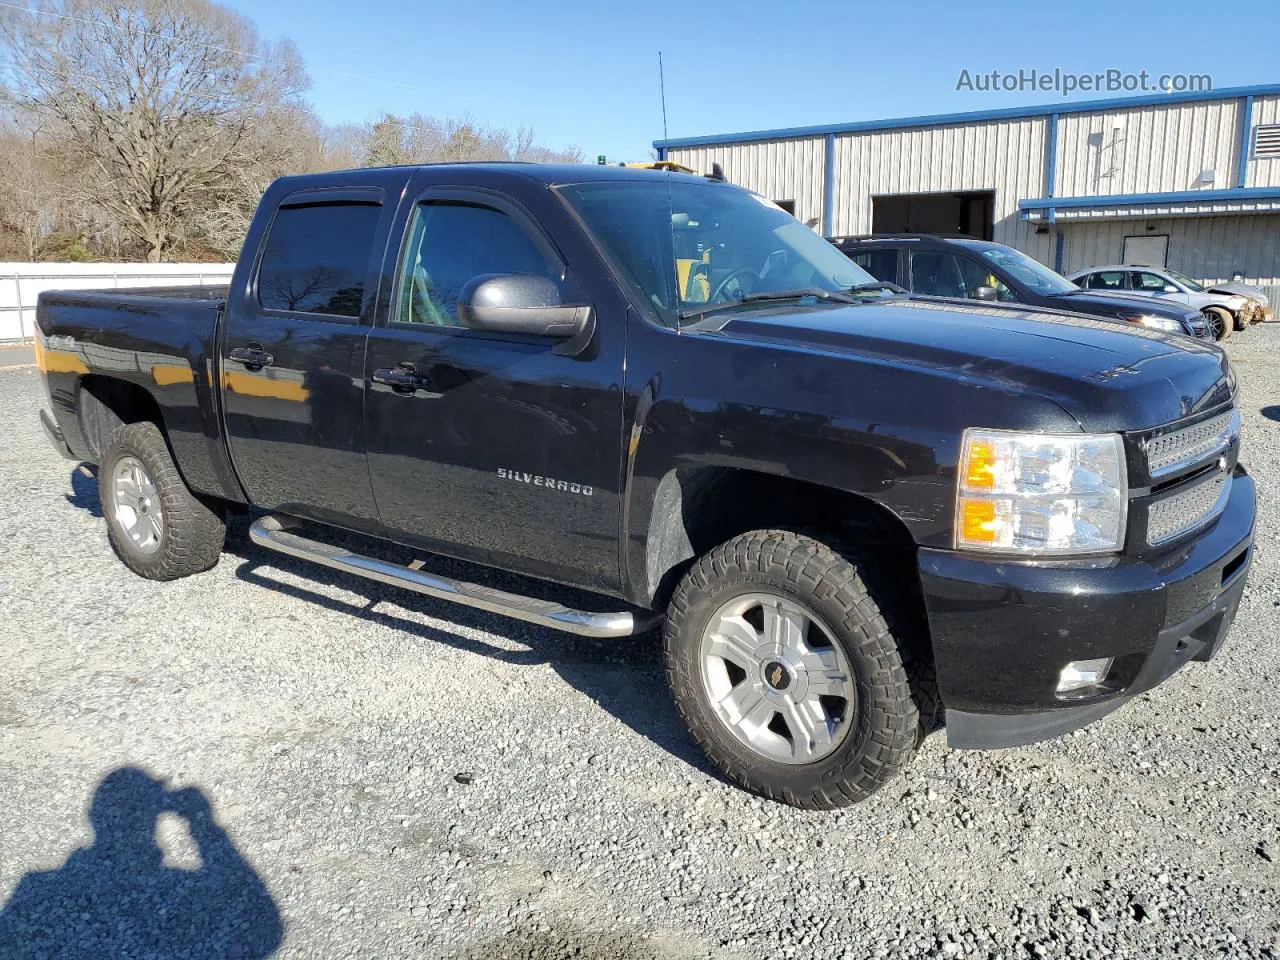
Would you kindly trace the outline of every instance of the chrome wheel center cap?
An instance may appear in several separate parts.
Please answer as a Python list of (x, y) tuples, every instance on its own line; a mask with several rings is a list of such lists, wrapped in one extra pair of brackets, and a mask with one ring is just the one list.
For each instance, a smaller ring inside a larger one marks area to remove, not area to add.
[(762, 676), (766, 685), (774, 691), (783, 692), (792, 686), (795, 678), (790, 667), (781, 660), (776, 659), (765, 662), (762, 669)]

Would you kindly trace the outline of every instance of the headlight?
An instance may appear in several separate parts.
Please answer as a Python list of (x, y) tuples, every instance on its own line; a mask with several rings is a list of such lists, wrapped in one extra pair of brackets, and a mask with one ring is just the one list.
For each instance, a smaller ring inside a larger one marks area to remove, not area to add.
[(1147, 314), (1130, 314), (1128, 315), (1121, 315), (1121, 319), (1132, 323), (1136, 323), (1151, 328), (1169, 332), (1184, 333), (1184, 328), (1181, 322), (1172, 318)]
[(955, 546), (959, 549), (1034, 555), (1060, 555), (1114, 552), (1123, 547), (1127, 504), (1127, 475), (1122, 437), (1117, 434), (1044, 435), (969, 428), (963, 435), (958, 471)]

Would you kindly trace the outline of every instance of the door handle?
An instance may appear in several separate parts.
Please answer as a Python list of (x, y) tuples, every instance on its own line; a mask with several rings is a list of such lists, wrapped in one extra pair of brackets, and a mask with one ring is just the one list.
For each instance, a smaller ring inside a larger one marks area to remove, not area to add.
[(260, 369), (273, 363), (274, 359), (272, 355), (264, 350), (259, 344), (251, 343), (247, 346), (235, 348), (229, 351), (228, 358), (233, 361), (240, 363), (252, 370)]
[(418, 373), (415, 366), (408, 362), (403, 362), (394, 368), (380, 368), (375, 370), (372, 375), (372, 380), (376, 383), (390, 386), (397, 392), (411, 394), (417, 390), (427, 388), (429, 384), (429, 378)]

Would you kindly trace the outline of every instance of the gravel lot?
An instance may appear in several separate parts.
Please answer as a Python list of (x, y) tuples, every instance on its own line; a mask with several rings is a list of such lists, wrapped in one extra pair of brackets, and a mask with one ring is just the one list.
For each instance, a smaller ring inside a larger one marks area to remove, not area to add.
[(214, 572), (166, 585), (135, 578), (109, 552), (94, 483), (51, 452), (35, 420), (43, 389), (34, 369), (0, 371), (0, 533), (6, 548), (0, 563), (0, 797), (0, 956), (113, 956), (582, 958), (1280, 956), (1280, 647), (1280, 527), (1277, 516), (1280, 401), (1280, 323), (1238, 334), (1230, 345), (1244, 386), (1246, 460), (1258, 478), (1261, 514), (1252, 582), (1227, 648), (1090, 729), (1056, 742), (992, 754), (953, 752), (932, 736), (905, 778), (862, 805), (836, 814), (805, 813), (758, 800), (717, 779), (693, 748), (668, 701), (655, 642), (581, 640), (339, 576), (253, 548), (240, 528)]

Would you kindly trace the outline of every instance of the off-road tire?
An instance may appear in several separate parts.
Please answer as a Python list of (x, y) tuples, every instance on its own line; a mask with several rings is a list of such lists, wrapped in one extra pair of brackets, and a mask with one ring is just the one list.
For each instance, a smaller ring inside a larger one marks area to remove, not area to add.
[[(735, 783), (771, 799), (808, 809), (831, 809), (860, 801), (896, 777), (913, 755), (923, 727), (899, 646), (856, 564), (820, 541), (790, 531), (760, 530), (737, 536), (701, 557), (684, 576), (670, 602), (664, 635), (666, 669), (673, 697), (691, 733), (711, 761)], [(852, 668), (857, 687), (856, 718), (835, 751), (810, 764), (779, 763), (742, 745), (716, 716), (702, 679), (699, 656), (702, 635), (712, 615), (733, 597), (761, 591), (773, 592), (809, 607), (825, 621)]]
[(1229, 338), (1235, 330), (1235, 323), (1230, 311), (1220, 307), (1206, 307), (1202, 312), (1208, 317), (1212, 327), (1216, 328), (1215, 339), (1219, 341), (1223, 341)]
[[(118, 427), (106, 442), (98, 469), (99, 494), (112, 548), (124, 564), (139, 575), (152, 580), (169, 581), (208, 570), (217, 564), (225, 539), (225, 524), (215, 509), (191, 493), (174, 464), (165, 440), (159, 428), (152, 422), (137, 422)], [(141, 462), (152, 479), (159, 495), (163, 518), (159, 547), (149, 554), (140, 551), (125, 532), (115, 514), (115, 503), (111, 489), (112, 477), (117, 461), (124, 456), (132, 456)]]

